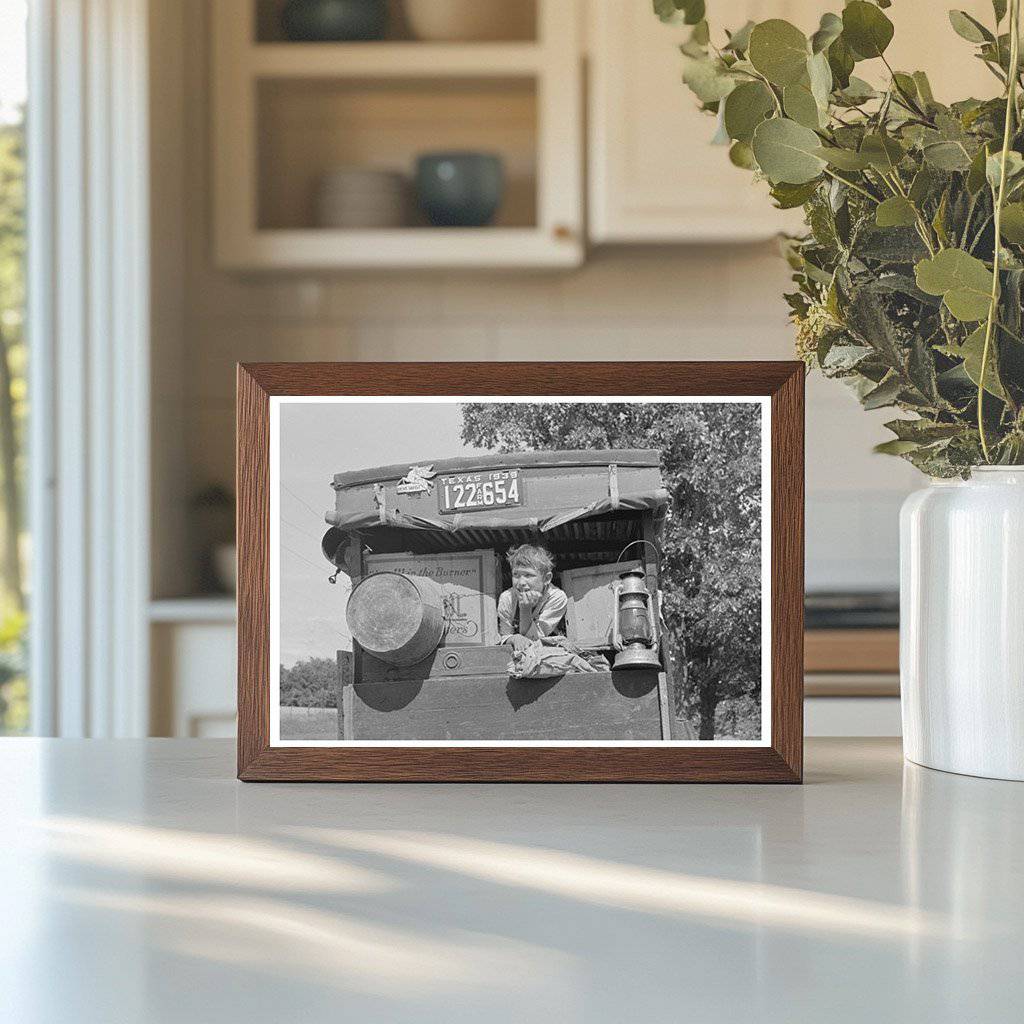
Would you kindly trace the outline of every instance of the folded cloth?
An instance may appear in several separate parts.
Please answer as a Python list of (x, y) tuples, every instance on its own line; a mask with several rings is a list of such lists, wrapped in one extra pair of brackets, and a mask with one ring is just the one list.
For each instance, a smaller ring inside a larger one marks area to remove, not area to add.
[(545, 637), (534, 641), (527, 647), (513, 652), (511, 675), (516, 678), (545, 678), (559, 676), (569, 672), (597, 672), (608, 668), (607, 660), (596, 652), (586, 652), (562, 637)]

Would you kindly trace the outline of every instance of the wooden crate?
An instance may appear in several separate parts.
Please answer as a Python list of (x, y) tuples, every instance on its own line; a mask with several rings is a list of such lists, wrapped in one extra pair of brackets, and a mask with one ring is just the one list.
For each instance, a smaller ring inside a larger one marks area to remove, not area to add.
[(630, 569), (643, 567), (640, 561), (598, 565), (563, 571), (561, 575), (562, 589), (567, 593), (568, 603), (566, 617), (567, 637), (584, 647), (599, 647), (610, 646), (614, 611), (612, 591), (612, 583), (624, 572)]
[(453, 600), (454, 614), (441, 646), (495, 645), (499, 642), (497, 616), (498, 585), (501, 578), (499, 557), (492, 548), (469, 551), (432, 555), (414, 555), (409, 553), (373, 554), (364, 557), (365, 574), (386, 571), (429, 578), (442, 586), (446, 597)]

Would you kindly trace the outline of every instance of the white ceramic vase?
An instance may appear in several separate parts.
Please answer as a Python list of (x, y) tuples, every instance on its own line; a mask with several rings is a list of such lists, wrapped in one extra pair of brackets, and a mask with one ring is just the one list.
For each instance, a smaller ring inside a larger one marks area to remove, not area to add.
[(900, 654), (904, 755), (923, 766), (964, 774), (1024, 781), (1024, 467), (984, 467), (975, 469), (970, 480), (937, 481), (909, 496), (901, 511), (901, 621)]

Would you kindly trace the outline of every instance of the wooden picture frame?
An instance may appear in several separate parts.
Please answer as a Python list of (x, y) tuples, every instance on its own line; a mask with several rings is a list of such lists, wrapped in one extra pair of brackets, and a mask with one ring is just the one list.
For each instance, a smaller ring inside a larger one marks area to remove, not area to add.
[[(281, 363), (239, 364), (237, 375), (238, 694), (238, 778), (245, 781), (350, 781), (801, 782), (803, 749), (804, 367), (797, 361), (748, 362), (442, 363)], [(281, 396), (455, 396), (559, 396), (709, 396), (757, 396), (770, 411), (770, 535), (770, 634), (762, 640), (770, 652), (770, 734), (760, 746), (701, 745), (545, 746), (374, 746), (283, 746), (271, 744), (270, 521), (271, 397)]]

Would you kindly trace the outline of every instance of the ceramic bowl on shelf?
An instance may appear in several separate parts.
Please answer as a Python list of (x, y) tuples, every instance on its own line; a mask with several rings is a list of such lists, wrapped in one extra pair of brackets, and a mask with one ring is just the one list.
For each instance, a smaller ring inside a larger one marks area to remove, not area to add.
[(404, 0), (404, 9), (409, 26), (416, 38), (425, 41), (484, 41), (522, 40), (534, 38), (535, 4), (530, 0)]
[(387, 0), (287, 0), (281, 12), (281, 23), (285, 37), (291, 41), (312, 42), (368, 41), (382, 39), (387, 27)]
[(407, 225), (409, 218), (409, 182), (405, 175), (394, 171), (360, 167), (339, 167), (323, 175), (319, 183), (315, 198), (315, 223), (319, 228), (353, 229), (397, 228)]
[(425, 153), (418, 158), (416, 168), (416, 190), (419, 204), (432, 225), (442, 227), (476, 227), (488, 225), (493, 219), (500, 205), (504, 192), (504, 166), (500, 156), (488, 152), (454, 152)]

